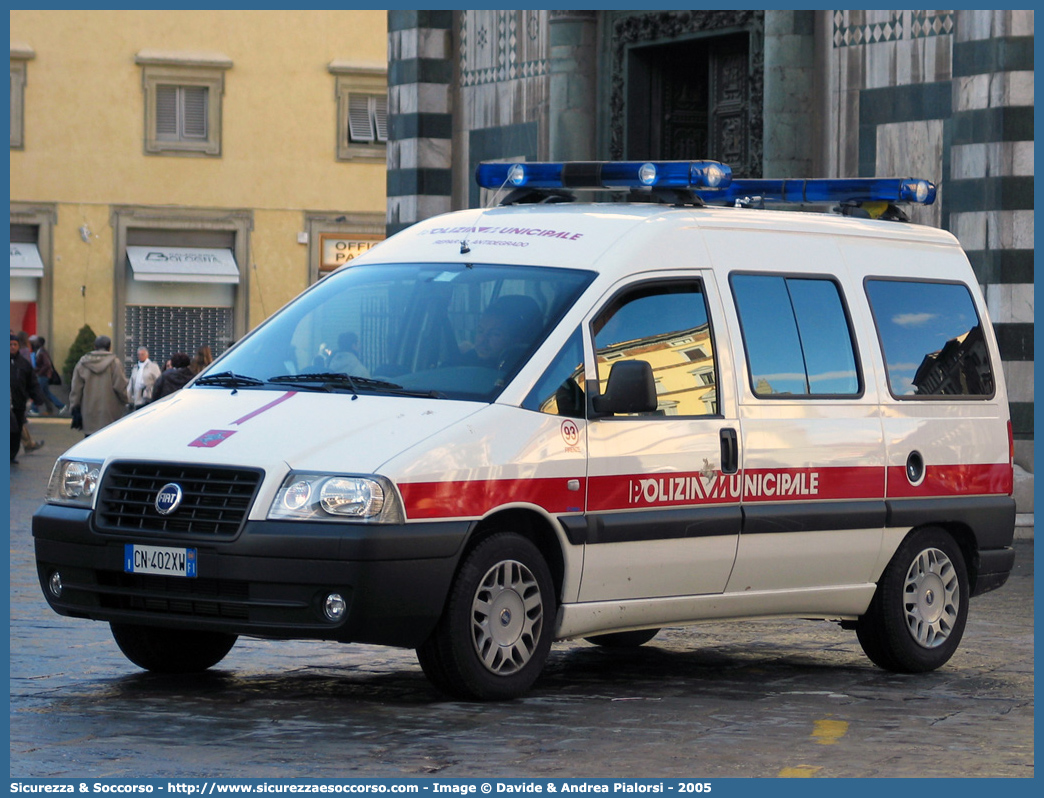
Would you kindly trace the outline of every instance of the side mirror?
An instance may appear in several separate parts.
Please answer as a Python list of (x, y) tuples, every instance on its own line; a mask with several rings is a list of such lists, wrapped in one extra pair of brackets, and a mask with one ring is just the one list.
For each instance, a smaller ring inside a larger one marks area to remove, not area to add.
[(611, 415), (617, 413), (639, 413), (656, 411), (658, 405), (652, 367), (647, 361), (638, 360), (616, 362), (611, 368), (605, 392), (592, 398), (592, 407), (596, 415)]

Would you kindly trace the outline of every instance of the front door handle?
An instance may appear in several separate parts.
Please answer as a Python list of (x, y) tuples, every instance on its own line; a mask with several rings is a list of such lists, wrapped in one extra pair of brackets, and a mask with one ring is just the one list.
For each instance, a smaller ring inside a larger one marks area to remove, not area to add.
[(738, 436), (736, 430), (731, 428), (722, 428), (720, 431), (720, 439), (722, 471), (725, 474), (735, 474), (738, 470)]

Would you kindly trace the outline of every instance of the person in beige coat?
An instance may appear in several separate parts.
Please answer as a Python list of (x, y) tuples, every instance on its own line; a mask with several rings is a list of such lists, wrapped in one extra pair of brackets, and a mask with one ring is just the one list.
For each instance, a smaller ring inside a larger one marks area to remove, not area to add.
[(112, 340), (107, 336), (99, 336), (95, 342), (94, 350), (82, 356), (74, 369), (71, 381), (69, 403), (73, 410), (79, 409), (85, 436), (93, 433), (122, 417), (130, 400), (127, 390), (129, 383), (119, 358), (110, 352)]

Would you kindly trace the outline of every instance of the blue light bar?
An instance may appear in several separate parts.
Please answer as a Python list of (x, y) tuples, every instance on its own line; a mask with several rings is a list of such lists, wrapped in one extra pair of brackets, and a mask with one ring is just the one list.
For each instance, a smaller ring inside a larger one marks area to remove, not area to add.
[(739, 199), (759, 197), (767, 201), (802, 203), (845, 202), (871, 202), (910, 203), (930, 205), (935, 201), (937, 190), (936, 185), (926, 180), (912, 178), (841, 178), (837, 179), (735, 179), (725, 189), (713, 191), (700, 191), (700, 197), (707, 202), (732, 202)]
[(714, 161), (604, 162), (574, 162), (486, 163), (480, 163), (476, 169), (476, 181), (481, 187), (489, 189), (513, 188), (674, 188), (719, 189), (729, 185), (732, 174), (730, 166)]

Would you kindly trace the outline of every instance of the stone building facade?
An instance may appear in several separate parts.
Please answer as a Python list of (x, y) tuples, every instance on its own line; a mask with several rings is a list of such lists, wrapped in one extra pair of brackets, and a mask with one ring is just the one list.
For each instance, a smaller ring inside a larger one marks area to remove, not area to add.
[(949, 229), (961, 240), (984, 289), (999, 340), (1011, 403), (1017, 463), (1033, 471), (1033, 12), (1000, 10), (651, 11), (481, 10), (477, 11), (389, 11), (388, 234), (431, 215), (488, 201), (472, 180), (476, 164), (484, 160), (684, 159), (710, 157), (730, 163), (736, 174), (749, 177), (865, 177), (895, 175), (925, 177), (941, 185), (936, 205), (912, 210), (913, 221)]

